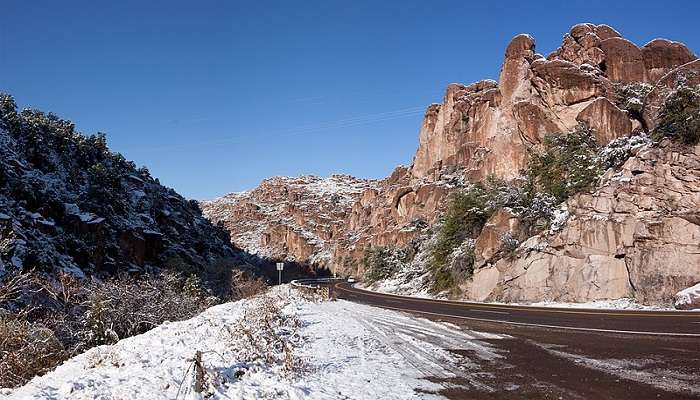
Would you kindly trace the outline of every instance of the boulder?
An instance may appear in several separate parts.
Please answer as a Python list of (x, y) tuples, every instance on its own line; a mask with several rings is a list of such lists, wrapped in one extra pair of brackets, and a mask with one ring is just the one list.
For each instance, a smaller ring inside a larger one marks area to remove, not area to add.
[(603, 70), (610, 80), (614, 81), (631, 82), (646, 81), (646, 71), (642, 51), (633, 43), (621, 37), (614, 37), (604, 40), (600, 43), (600, 47), (605, 56), (605, 62)]
[(531, 65), (536, 78), (536, 84), (546, 103), (552, 107), (557, 106), (568, 106), (598, 97), (605, 96), (611, 91), (610, 83), (600, 75), (584, 70), (572, 62), (564, 60), (537, 60)]
[(678, 292), (674, 297), (674, 305), (676, 309), (685, 310), (700, 309), (700, 282), (693, 286), (689, 287)]

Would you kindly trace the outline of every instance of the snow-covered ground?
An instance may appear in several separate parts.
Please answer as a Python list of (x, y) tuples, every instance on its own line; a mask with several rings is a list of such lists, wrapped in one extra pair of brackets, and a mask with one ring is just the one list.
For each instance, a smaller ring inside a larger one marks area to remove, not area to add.
[[(241, 348), (241, 337), (245, 338), (244, 330), (256, 331), (249, 320), (260, 300), (252, 299), (216, 306), (189, 320), (164, 324), (145, 334), (122, 340), (114, 345), (94, 348), (69, 360), (47, 375), (35, 378), (19, 389), (0, 391), (0, 399), (71, 399), (75, 400), (122, 399), (239, 399), (412, 399), (441, 398), (434, 393), (444, 388), (441, 384), (432, 383), (424, 378), (447, 379), (455, 376), (464, 365), (479, 365), (445, 350), (470, 344), (475, 361), (499, 358), (492, 346), (481, 339), (497, 339), (501, 336), (471, 331), (464, 331), (453, 325), (420, 319), (392, 311), (341, 301), (314, 303), (283, 287), (271, 293), (286, 318), (300, 321), (296, 333), (283, 326), (279, 334), (289, 337), (284, 346), (291, 346), (300, 366), (290, 373), (280, 364), (249, 361), (245, 356), (251, 349)], [(204, 396), (194, 392), (195, 380), (193, 357), (196, 351), (201, 351), (205, 377)]]

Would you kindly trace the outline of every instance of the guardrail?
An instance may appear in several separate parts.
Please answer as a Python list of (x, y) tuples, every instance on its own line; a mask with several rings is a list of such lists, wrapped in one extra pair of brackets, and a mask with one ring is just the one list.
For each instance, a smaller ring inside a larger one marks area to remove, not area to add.
[(290, 284), (292, 287), (308, 289), (320, 289), (321, 285), (345, 280), (344, 278), (308, 278), (304, 279), (291, 280)]
[(331, 289), (333, 285), (327, 285), (334, 282), (343, 281), (346, 279), (338, 278), (318, 278), (314, 279), (302, 279), (294, 280), (290, 282), (290, 286), (294, 288), (303, 292), (307, 292), (316, 293), (320, 292), (321, 297), (327, 299), (334, 298), (334, 294), (333, 294)]

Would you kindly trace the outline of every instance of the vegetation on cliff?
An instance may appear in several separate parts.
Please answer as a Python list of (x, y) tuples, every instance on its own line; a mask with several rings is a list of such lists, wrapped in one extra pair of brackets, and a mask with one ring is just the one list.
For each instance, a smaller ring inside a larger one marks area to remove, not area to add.
[(654, 137), (657, 141), (664, 137), (669, 137), (684, 144), (690, 145), (694, 145), (700, 142), (700, 85), (689, 85), (685, 77), (681, 77), (676, 84), (675, 88), (668, 96), (663, 104), (658, 116), (658, 124), (654, 133)]
[(143, 167), (139, 168), (120, 154), (110, 151), (103, 134), (85, 136), (76, 131), (74, 124), (53, 114), (34, 110), (18, 111), (12, 96), (0, 95), (0, 386), (14, 386), (51, 369), (58, 363), (93, 346), (108, 343), (149, 330), (164, 321), (188, 318), (212, 304), (244, 296), (261, 286), (252, 275), (237, 268), (251, 259), (231, 245), (226, 231), (204, 219), (196, 202), (186, 200), (172, 189), (164, 187)]

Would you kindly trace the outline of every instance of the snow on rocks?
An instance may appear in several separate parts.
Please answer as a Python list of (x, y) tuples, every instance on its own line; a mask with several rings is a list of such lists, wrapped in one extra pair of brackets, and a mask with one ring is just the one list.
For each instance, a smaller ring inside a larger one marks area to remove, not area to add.
[[(370, 285), (366, 285), (359, 283), (355, 285), (358, 289), (370, 290), (390, 294), (420, 298), (441, 299), (446, 299), (445, 293), (433, 294), (428, 290), (427, 276), (422, 276), (407, 280), (402, 277), (398, 276), (396, 277), (379, 281)], [(630, 298), (618, 298), (620, 299), (599, 300), (595, 301), (574, 303), (575, 302), (567, 302), (545, 301), (530, 303), (522, 303), (512, 302), (508, 303), (496, 302), (483, 302), (486, 304), (506, 304), (522, 306), (563, 308), (598, 309), (621, 310), (643, 310), (654, 311), (671, 310), (671, 308), (658, 306), (641, 304)], [(679, 294), (696, 288), (696, 296), (700, 297), (700, 284), (680, 292)], [(472, 302), (472, 300), (463, 300), (466, 302)]]
[(690, 310), (693, 309), (700, 309), (700, 282), (692, 286), (687, 288), (680, 291), (675, 295), (674, 300), (674, 305), (676, 309)]
[[(500, 357), (488, 341), (502, 336), (460, 329), (450, 324), (434, 322), (391, 311), (343, 301), (314, 303), (283, 286), (271, 291), (266, 301), (260, 297), (216, 306), (189, 320), (164, 324), (144, 334), (122, 340), (114, 345), (94, 348), (67, 361), (51, 373), (35, 378), (23, 387), (0, 392), (1, 400), (30, 399), (74, 400), (117, 399), (333, 399), (342, 398), (365, 399), (427, 399), (440, 397), (434, 394), (443, 387), (424, 378), (448, 379), (459, 373), (460, 365), (473, 365), (471, 361), (444, 350), (469, 345), (475, 361)], [(268, 331), (253, 316), (265, 301), (275, 303), (279, 313)], [(193, 360), (196, 351), (201, 351), (204, 373), (202, 394), (195, 393), (195, 364)], [(263, 360), (256, 358), (254, 349), (263, 344), (270, 350)], [(290, 356), (297, 360), (290, 371), (286, 360)]]
[(222, 222), (231, 234), (231, 241), (249, 253), (264, 257), (311, 263), (315, 265), (325, 265), (331, 257), (333, 249), (332, 237), (343, 228), (354, 204), (365, 190), (377, 187), (377, 182), (344, 175), (333, 175), (326, 178), (312, 176), (290, 177), (275, 177), (266, 179), (255, 189), (239, 193), (231, 193), (217, 199), (200, 202), (204, 214), (215, 223)]

